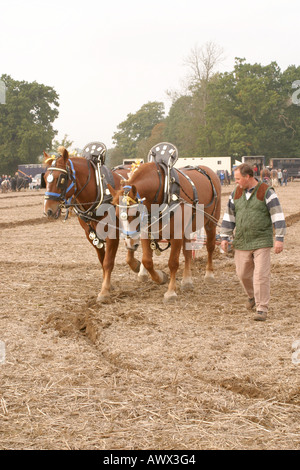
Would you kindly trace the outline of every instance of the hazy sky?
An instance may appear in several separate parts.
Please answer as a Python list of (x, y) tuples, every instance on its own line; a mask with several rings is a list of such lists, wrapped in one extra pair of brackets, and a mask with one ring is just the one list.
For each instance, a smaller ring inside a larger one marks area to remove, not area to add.
[(188, 71), (183, 61), (195, 46), (201, 46), (210, 41), (223, 48), (225, 59), (219, 67), (220, 71), (232, 71), (235, 57), (241, 57), (252, 63), (257, 62), (265, 65), (275, 60), (283, 71), (291, 64), (300, 65), (300, 49), (299, 30), (300, 0), (229, 0), (225, 1), (179, 0), (154, 0), (150, 1), (122, 0), (0, 0), (0, 76), (5, 73), (17, 80), (33, 81), (54, 87), (59, 95), (59, 117), (54, 124), (60, 141), (66, 133), (74, 143), (74, 147), (81, 148), (90, 141), (99, 140), (111, 148), (113, 135), (117, 130), (117, 125), (149, 101), (163, 101), (168, 111), (170, 103), (165, 90), (179, 90)]

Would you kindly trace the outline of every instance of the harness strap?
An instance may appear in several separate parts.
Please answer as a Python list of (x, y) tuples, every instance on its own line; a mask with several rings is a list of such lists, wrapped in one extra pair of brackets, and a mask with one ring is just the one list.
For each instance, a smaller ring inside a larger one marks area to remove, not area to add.
[[(211, 200), (208, 204), (203, 207), (207, 208), (210, 207), (215, 201), (217, 198), (217, 193), (215, 187), (211, 178), (206, 172), (206, 171), (201, 168), (197, 167), (195, 167), (189, 166), (191, 167), (187, 167), (183, 168), (186, 169), (188, 171), (195, 170), (197, 171), (208, 178), (212, 187), (213, 195)], [(183, 172), (181, 170), (177, 169), (177, 171), (178, 171), (187, 178), (189, 179), (187, 175)], [(198, 202), (198, 198), (197, 201), (195, 202)]]
[[(54, 198), (55, 199), (60, 199), (62, 198), (62, 194), (60, 193), (58, 193), (46, 191), (45, 194), (45, 198), (48, 199)], [(49, 169), (50, 171), (54, 171), (55, 170), (60, 172), (66, 174), (69, 179), (69, 171), (66, 169), (57, 167), (53, 165), (54, 166), (50, 166)], [(54, 164), (54, 161), (53, 162)]]
[(158, 198), (159, 193), (161, 188), (162, 180), (162, 178), (160, 170), (160, 166), (155, 160), (156, 168), (157, 166), (157, 171), (159, 178), (159, 184), (158, 189), (155, 195), (153, 202), (156, 203)]
[(193, 205), (196, 205), (198, 202), (198, 195), (196, 187), (194, 183), (189, 176), (185, 174), (182, 170), (178, 169), (176, 169), (178, 173), (179, 172), (181, 174), (188, 180), (192, 187), (193, 191)]
[(71, 190), (73, 186), (76, 186), (75, 181), (76, 183), (76, 175), (74, 165), (72, 161), (72, 160), (69, 159), (70, 164), (72, 173), (71, 179), (72, 181), (68, 188), (67, 187), (66, 193), (67, 193)]

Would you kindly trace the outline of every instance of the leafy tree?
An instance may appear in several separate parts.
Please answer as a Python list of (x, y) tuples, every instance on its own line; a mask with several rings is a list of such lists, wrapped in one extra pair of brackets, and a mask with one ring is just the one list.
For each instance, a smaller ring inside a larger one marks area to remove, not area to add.
[(126, 158), (123, 151), (120, 147), (117, 147), (109, 149), (108, 148), (106, 160), (106, 165), (112, 168), (122, 164), (123, 163), (123, 159)]
[(196, 109), (194, 105), (195, 103), (192, 96), (181, 96), (173, 103), (165, 122), (165, 129), (164, 133), (166, 141), (173, 143), (178, 149), (179, 155), (184, 157), (193, 156), (195, 151), (195, 143), (196, 141), (198, 128), (197, 121), (195, 114)]
[(53, 141), (51, 151), (50, 149), (50, 153), (53, 152), (57, 152), (58, 147), (62, 146), (68, 149), (73, 145), (74, 141), (69, 140), (67, 135), (66, 133), (61, 141), (55, 140)]
[[(265, 67), (260, 64), (249, 64), (243, 59), (237, 59), (233, 72), (221, 74), (218, 79), (209, 85), (210, 101), (206, 108), (206, 127), (201, 129), (198, 138), (198, 147), (207, 155), (266, 155), (267, 157), (288, 156), (298, 148), (299, 155), (299, 133), (300, 115), (296, 116), (295, 111), (291, 109), (287, 91), (291, 94), (291, 83), (288, 85), (287, 73), (282, 73), (275, 61)], [(296, 73), (295, 69), (289, 73), (294, 77)]]
[(6, 104), (0, 105), (0, 173), (13, 173), (19, 163), (36, 163), (43, 149), (50, 148), (52, 140), (56, 133), (52, 125), (58, 114), (58, 96), (55, 90), (51, 87), (39, 84), (36, 82), (29, 83), (24, 81), (19, 81), (13, 80), (9, 75), (2, 75), (2, 79), (6, 87)]
[(291, 96), (295, 90), (292, 87), (293, 82), (300, 79), (300, 66), (291, 65), (282, 73), (280, 83), (282, 96), (284, 101), (284, 105), (279, 116), (279, 120), (282, 125), (281, 140), (282, 156), (295, 156), (300, 157), (300, 107), (294, 104), (293, 104)]
[(209, 102), (209, 84), (213, 81), (215, 81), (217, 76), (216, 71), (217, 66), (223, 58), (223, 51), (219, 46), (212, 42), (208, 42), (201, 47), (195, 46), (183, 63), (188, 67), (189, 71), (185, 86), (186, 92), (179, 97), (175, 95), (169, 114), (166, 119), (166, 138), (177, 146), (179, 151), (179, 155), (186, 157), (204, 154), (198, 146), (198, 139), (201, 129), (205, 129), (206, 125), (206, 108)]
[(153, 127), (164, 119), (164, 104), (161, 102), (149, 102), (143, 105), (135, 114), (128, 114), (126, 120), (119, 124), (117, 128), (118, 130), (113, 136), (113, 140), (116, 145), (123, 153), (123, 158), (136, 158), (137, 152), (137, 146), (139, 142), (150, 137)]
[(150, 149), (155, 145), (165, 140), (164, 136), (165, 124), (164, 122), (160, 122), (154, 126), (151, 132), (151, 135), (146, 139), (141, 140), (137, 145), (137, 149), (136, 158), (140, 159), (144, 159), (144, 161), (147, 161), (147, 159)]

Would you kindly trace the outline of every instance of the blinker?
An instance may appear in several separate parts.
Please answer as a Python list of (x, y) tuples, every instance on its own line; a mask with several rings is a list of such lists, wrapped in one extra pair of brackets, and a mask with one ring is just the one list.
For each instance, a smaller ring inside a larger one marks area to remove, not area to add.
[(64, 187), (66, 183), (66, 179), (64, 175), (62, 174), (58, 177), (57, 186), (59, 188), (64, 188)]

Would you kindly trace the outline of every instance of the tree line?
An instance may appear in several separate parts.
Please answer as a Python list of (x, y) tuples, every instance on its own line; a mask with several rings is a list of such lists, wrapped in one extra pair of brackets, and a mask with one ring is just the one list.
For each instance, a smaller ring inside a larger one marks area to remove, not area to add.
[[(244, 155), (265, 155), (267, 159), (274, 157), (300, 157), (300, 107), (292, 99), (294, 83), (300, 83), (300, 66), (291, 65), (283, 72), (275, 61), (267, 65), (250, 64), (244, 59), (236, 58), (233, 71), (221, 73), (216, 71), (223, 51), (211, 42), (200, 48), (195, 47), (185, 62), (188, 67), (189, 75), (185, 80), (184, 90), (180, 92), (170, 92), (171, 106), (167, 114), (163, 103), (157, 101), (145, 103), (137, 112), (128, 114), (125, 120), (118, 125), (113, 137), (114, 147), (108, 151), (108, 166), (119, 165), (126, 158), (146, 158), (151, 147), (159, 142), (166, 141), (173, 143), (178, 149), (179, 157), (231, 156), (237, 159)], [(58, 115), (59, 97), (54, 88), (33, 82), (17, 81), (6, 75), (1, 76), (6, 88), (6, 105), (0, 105), (0, 173), (11, 173), (21, 163), (37, 163), (39, 157), (44, 149), (50, 149), (59, 142), (53, 140), (57, 132), (52, 126)], [(65, 135), (64, 144), (72, 145)]]
[[(231, 72), (214, 73), (211, 61), (200, 60), (195, 50), (190, 62), (193, 72), (185, 92), (174, 95), (168, 115), (164, 117), (164, 105), (160, 102), (152, 102), (145, 105), (134, 115), (129, 114), (126, 120), (120, 124), (113, 138), (116, 146), (111, 155), (113, 161), (121, 160), (120, 157), (145, 158), (150, 148), (156, 143), (164, 141), (172, 142), (178, 149), (180, 157), (230, 156), (236, 159), (249, 155), (265, 155), (267, 163), (270, 158), (283, 157), (300, 157), (300, 106), (295, 105), (292, 99), (294, 91), (292, 86), (300, 77), (300, 66), (292, 65), (282, 72), (277, 63), (273, 62), (268, 65), (250, 64), (244, 59), (236, 58), (234, 68)], [(300, 96), (300, 81), (298, 86)], [(152, 120), (152, 125), (147, 120)]]
[(17, 81), (13, 79), (8, 75), (2, 75), (1, 80), (5, 85), (6, 92), (5, 97), (5, 104), (0, 104), (0, 174), (12, 174), (20, 163), (38, 163), (38, 157), (43, 151), (43, 149), (50, 148), (56, 132), (53, 128), (53, 123), (58, 116), (59, 97), (56, 91), (51, 87), (35, 82), (29, 83), (25, 81)]

